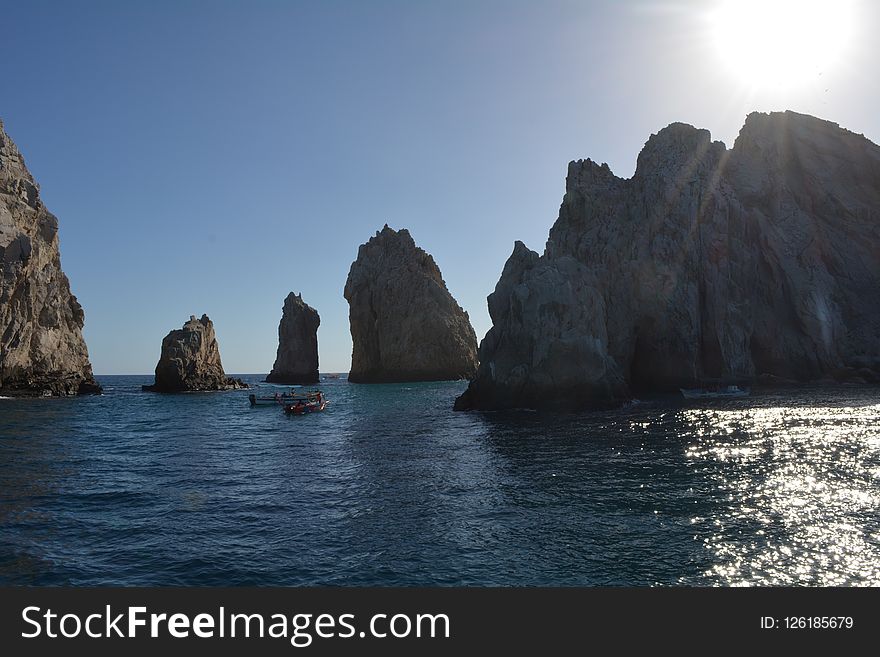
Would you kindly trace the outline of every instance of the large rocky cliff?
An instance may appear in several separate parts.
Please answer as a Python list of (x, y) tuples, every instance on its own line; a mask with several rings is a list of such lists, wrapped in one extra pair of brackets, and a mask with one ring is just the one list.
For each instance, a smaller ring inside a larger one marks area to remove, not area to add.
[(880, 146), (833, 123), (791, 112), (749, 115), (731, 151), (705, 131), (683, 124), (672, 124), (647, 140), (631, 179), (616, 178), (607, 166), (587, 160), (570, 163), (564, 199), (542, 256), (517, 243), (488, 302), (493, 325), (480, 346), (480, 369), (455, 408), (555, 407), (580, 408), (611, 402), (644, 391), (670, 391), (712, 382), (845, 380), (876, 381), (880, 370)]
[(0, 395), (48, 396), (99, 393), (100, 389), (93, 376), (86, 345), (82, 335), (84, 313), (75, 296), (71, 293), (68, 279), (61, 270), (57, 220), (41, 202), (38, 186), (27, 169), (22, 156), (0, 123)]
[(181, 329), (173, 330), (163, 339), (160, 358), (155, 371), (155, 383), (151, 386), (143, 386), (143, 390), (155, 392), (185, 392), (225, 390), (249, 387), (243, 381), (226, 376), (223, 368), (213, 324), (206, 314), (199, 319), (192, 315)]
[(467, 315), (447, 290), (440, 271), (432, 257), (417, 246), (407, 230), (395, 231), (387, 226), (359, 248), (357, 260), (352, 264), (343, 294), (350, 305), (350, 325), (353, 343), (352, 363), (348, 381), (363, 383), (469, 379), (476, 370), (476, 337)]
[(301, 295), (297, 295), (291, 292), (284, 301), (282, 316), (279, 326), (279, 343), (276, 359), (271, 372), (266, 378), (267, 382), (286, 384), (307, 384), (319, 382), (317, 332), (321, 319), (317, 311), (304, 302)]

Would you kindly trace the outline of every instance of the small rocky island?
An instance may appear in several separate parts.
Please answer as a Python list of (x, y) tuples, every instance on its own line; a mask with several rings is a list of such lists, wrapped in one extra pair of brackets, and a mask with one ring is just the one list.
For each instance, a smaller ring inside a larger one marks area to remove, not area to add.
[(39, 187), (27, 169), (22, 156), (0, 123), (0, 396), (59, 396), (100, 393), (101, 389), (94, 379), (87, 349), (83, 336), (84, 312), (70, 288), (69, 281), (61, 269), (57, 218), (46, 209), (40, 198)]
[(467, 314), (452, 297), (432, 256), (418, 248), (407, 229), (396, 231), (386, 226), (359, 249), (357, 259), (351, 266), (343, 295), (349, 303), (350, 328), (353, 342), (352, 363), (348, 381), (358, 383), (379, 383), (462, 379), (472, 377), (477, 367), (476, 337)]
[(226, 376), (221, 361), (213, 324), (206, 314), (199, 319), (192, 315), (181, 329), (173, 330), (163, 339), (160, 359), (156, 367), (154, 385), (143, 386), (143, 390), (154, 392), (180, 392), (228, 390), (248, 387), (246, 383)]
[(651, 136), (639, 156), (634, 177), (619, 179), (606, 165), (587, 160), (569, 163), (565, 197), (542, 256), (517, 243), (488, 302), (493, 325), (480, 345), (480, 370), (455, 405), (456, 409), (545, 408), (579, 409), (616, 401), (644, 392), (670, 392), (714, 382), (764, 381), (771, 383), (822, 381), (878, 382), (880, 368), (880, 146), (831, 122), (791, 112), (749, 115), (731, 151), (707, 132), (678, 122)]
[(278, 329), (279, 341), (276, 359), (271, 372), (266, 377), (267, 382), (283, 384), (311, 384), (319, 381), (317, 331), (320, 324), (320, 318), (317, 311), (304, 302), (301, 295), (291, 292), (284, 301), (282, 316)]

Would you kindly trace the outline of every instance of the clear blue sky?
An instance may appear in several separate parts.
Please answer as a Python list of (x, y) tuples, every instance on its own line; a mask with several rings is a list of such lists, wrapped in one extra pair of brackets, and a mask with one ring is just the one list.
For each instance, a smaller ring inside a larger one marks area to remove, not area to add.
[(274, 360), (282, 301), (295, 290), (322, 315), (319, 342), (322, 371), (348, 371), (351, 347), (343, 285), (358, 247), (384, 224), (409, 228), (418, 244), (433, 254), (453, 295), (469, 313), (480, 339), (490, 326), (485, 303), (517, 238), (540, 252), (559, 209), (568, 161), (591, 156), (627, 178), (647, 137), (674, 120), (705, 127), (730, 146), (749, 110), (793, 109), (827, 118), (880, 142), (880, 85), (872, 36), (880, 25), (874, 2), (854, 2), (857, 20), (841, 59), (793, 85), (767, 80), (743, 80), (709, 28), (712, 0), (639, 2), (440, 0), (96, 2), (0, 1), (2, 84), (0, 114), (60, 223), (62, 265), (86, 313), (85, 334), (96, 374), (153, 372), (163, 336), (194, 314), (207, 313), (215, 322), (225, 369), (237, 373), (268, 372)]

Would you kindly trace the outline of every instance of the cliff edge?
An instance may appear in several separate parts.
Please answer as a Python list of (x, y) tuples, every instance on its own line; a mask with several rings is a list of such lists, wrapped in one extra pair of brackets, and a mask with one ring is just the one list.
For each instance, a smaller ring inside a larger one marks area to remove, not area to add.
[(0, 123), (0, 395), (25, 396), (59, 396), (102, 392), (93, 376), (87, 348), (83, 338), (84, 312), (70, 288), (69, 281), (61, 269), (57, 220), (42, 203), (37, 184), (26, 167), (22, 156)]

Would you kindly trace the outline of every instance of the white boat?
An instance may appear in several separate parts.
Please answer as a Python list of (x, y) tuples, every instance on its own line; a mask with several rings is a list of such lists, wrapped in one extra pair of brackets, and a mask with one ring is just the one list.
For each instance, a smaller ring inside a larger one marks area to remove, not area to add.
[(248, 398), (251, 406), (285, 406), (294, 404), (298, 401), (305, 403), (314, 400), (315, 397), (321, 395), (320, 391), (314, 391), (303, 394), (296, 394), (293, 390), (289, 393), (286, 392), (282, 393), (277, 392), (272, 396), (266, 396), (258, 397), (254, 394), (249, 394)]
[(730, 385), (723, 388), (711, 389), (702, 388), (690, 389), (680, 389), (683, 396), (687, 399), (716, 398), (721, 397), (745, 397), (749, 395), (749, 388), (741, 388), (735, 385)]

